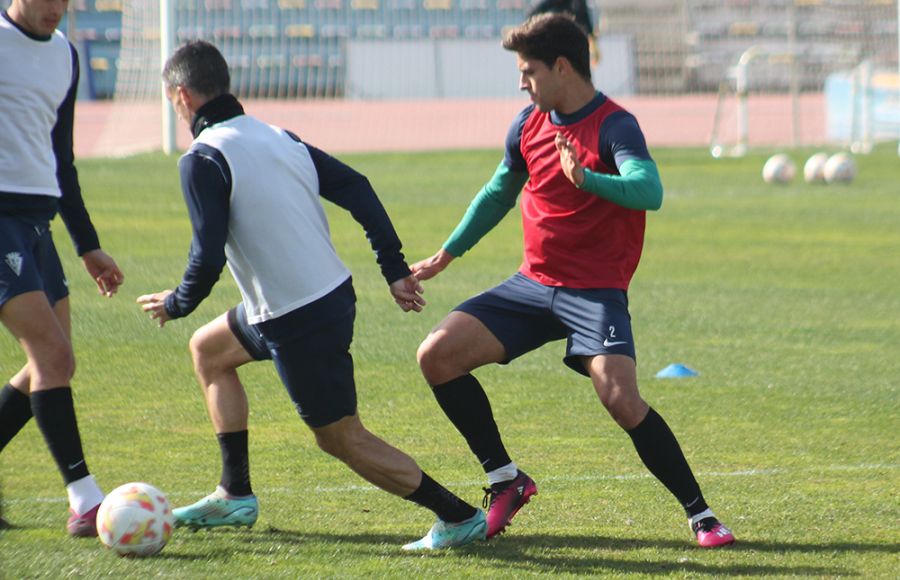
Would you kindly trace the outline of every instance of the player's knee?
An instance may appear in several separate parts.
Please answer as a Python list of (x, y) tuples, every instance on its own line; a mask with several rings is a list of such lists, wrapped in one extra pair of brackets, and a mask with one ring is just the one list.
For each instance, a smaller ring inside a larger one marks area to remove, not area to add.
[(417, 351), (417, 360), (421, 371), (426, 381), (431, 385), (441, 384), (451, 379), (455, 376), (451, 367), (453, 357), (448, 355), (440, 339), (433, 335), (429, 335), (420, 345)]
[(66, 348), (60, 354), (60, 361), (59, 366), (60, 372), (65, 378), (65, 382), (68, 384), (74, 376), (76, 371), (76, 362), (72, 348)]
[(316, 441), (319, 448), (326, 453), (346, 463), (352, 463), (359, 450), (363, 449), (367, 433), (361, 425), (355, 422), (340, 421), (323, 429), (315, 430)]
[(632, 426), (646, 405), (640, 397), (636, 389), (610, 378), (609, 380), (600, 382), (597, 386), (597, 392), (602, 403), (612, 418), (621, 426)]
[(76, 364), (73, 352), (69, 343), (61, 342), (49, 348), (34, 360), (30, 361), (31, 367), (32, 379), (36, 379), (40, 383), (45, 383), (49, 386), (61, 386), (69, 384), (75, 373)]
[(346, 436), (346, 434), (341, 432), (330, 431), (326, 433), (316, 432), (316, 441), (319, 448), (326, 453), (342, 461), (347, 461), (351, 454), (352, 445)]
[(626, 429), (632, 428), (638, 424), (646, 413), (646, 403), (639, 397), (635, 397), (620, 391), (614, 391), (605, 401), (601, 396), (601, 400), (612, 418), (616, 421), (617, 424)]
[(203, 327), (194, 332), (189, 342), (189, 348), (195, 371), (202, 375), (208, 373), (210, 369), (214, 364), (215, 353), (214, 349), (210, 347), (210, 341)]

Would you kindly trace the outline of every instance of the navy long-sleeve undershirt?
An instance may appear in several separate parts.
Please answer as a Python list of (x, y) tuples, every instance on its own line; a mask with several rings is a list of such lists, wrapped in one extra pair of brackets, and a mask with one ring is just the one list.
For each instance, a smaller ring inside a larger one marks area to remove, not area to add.
[(74, 110), (80, 73), (77, 51), (71, 47), (73, 62), (73, 82), (65, 99), (58, 110), (56, 124), (51, 135), (57, 164), (57, 178), (62, 194), (59, 200), (59, 211), (79, 256), (89, 251), (100, 248), (98, 236), (85, 206), (74, 161)]
[(74, 126), (74, 111), (80, 72), (77, 51), (70, 43), (73, 67), (72, 83), (65, 98), (58, 109), (56, 122), (51, 134), (52, 144), (57, 166), (56, 176), (62, 197), (58, 198), (47, 195), (23, 195), (16, 192), (0, 192), (0, 213), (10, 215), (28, 215), (50, 220), (59, 212), (66, 226), (78, 255), (100, 248), (99, 238), (85, 206), (74, 162), (73, 130)]
[[(193, 229), (193, 236), (187, 265), (182, 281), (166, 302), (166, 310), (171, 318), (186, 317), (208, 296), (226, 264), (225, 245), (227, 237), (230, 206), (231, 174), (223, 155), (217, 150), (206, 145), (198, 145), (179, 162), (183, 191)], [(409, 275), (410, 271), (401, 252), (401, 243), (385, 210), (366, 177), (321, 150), (306, 144), (318, 175), (321, 196), (348, 211), (363, 227), (386, 281), (390, 283)], [(291, 134), (296, 141), (300, 139)]]

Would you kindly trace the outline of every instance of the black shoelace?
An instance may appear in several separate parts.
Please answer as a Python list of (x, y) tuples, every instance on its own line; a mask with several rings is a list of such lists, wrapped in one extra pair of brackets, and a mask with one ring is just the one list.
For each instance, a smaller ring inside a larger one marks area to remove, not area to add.
[(717, 519), (713, 517), (707, 517), (694, 524), (694, 529), (695, 533), (702, 531), (707, 532), (711, 532), (715, 526), (719, 523)]

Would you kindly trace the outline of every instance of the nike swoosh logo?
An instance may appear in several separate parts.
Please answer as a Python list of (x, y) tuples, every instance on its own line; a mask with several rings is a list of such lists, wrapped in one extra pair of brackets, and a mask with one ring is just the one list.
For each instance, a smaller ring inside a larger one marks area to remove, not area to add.
[(604, 339), (603, 346), (608, 348), (608, 347), (620, 345), (627, 344), (627, 341), (614, 341), (612, 342), (607, 339)]
[(74, 469), (85, 462), (84, 461), (83, 459), (73, 464), (69, 464), (68, 467), (69, 470)]

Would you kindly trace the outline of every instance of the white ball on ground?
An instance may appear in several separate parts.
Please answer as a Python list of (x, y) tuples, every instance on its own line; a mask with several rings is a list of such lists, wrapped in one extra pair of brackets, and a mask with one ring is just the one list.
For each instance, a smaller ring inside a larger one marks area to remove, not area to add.
[(143, 557), (155, 555), (165, 546), (171, 535), (174, 524), (174, 519), (168, 499), (163, 492), (148, 484), (140, 482), (134, 482), (115, 488), (101, 503), (97, 516), (98, 537), (103, 544), (121, 556), (134, 557)]
[(768, 159), (763, 168), (762, 175), (765, 182), (771, 184), (776, 183), (783, 184), (792, 181), (796, 173), (796, 166), (792, 160), (785, 154), (776, 154)]
[(827, 183), (849, 183), (855, 178), (857, 171), (857, 167), (853, 158), (849, 155), (845, 153), (837, 153), (829, 158), (824, 167), (824, 178)]
[(808, 183), (824, 183), (825, 179), (824, 172), (825, 166), (829, 158), (828, 154), (823, 152), (819, 152), (812, 155), (806, 162), (804, 166), (804, 180)]

